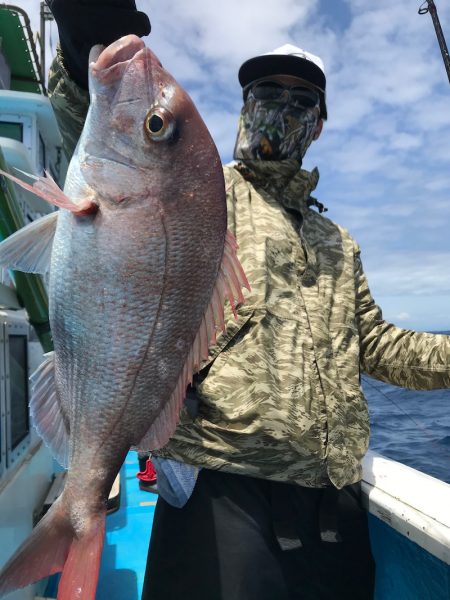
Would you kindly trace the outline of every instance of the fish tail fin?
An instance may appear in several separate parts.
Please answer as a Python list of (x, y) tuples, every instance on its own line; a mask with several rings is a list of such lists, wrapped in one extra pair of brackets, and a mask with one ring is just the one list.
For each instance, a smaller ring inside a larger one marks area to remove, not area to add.
[(60, 497), (0, 572), (0, 597), (49, 576), (62, 571), (62, 575), (58, 595), (58, 600), (94, 600), (104, 536), (106, 511), (95, 523), (87, 534), (77, 537), (63, 503)]
[(31, 534), (22, 544), (0, 572), (0, 597), (16, 589), (21, 588), (62, 570), (73, 538), (73, 530), (63, 510), (61, 502), (57, 501), (34, 529)]
[(69, 552), (64, 567), (58, 589), (57, 600), (95, 600), (102, 552), (104, 541), (106, 511), (90, 529), (89, 533), (79, 538), (74, 538), (71, 544)]

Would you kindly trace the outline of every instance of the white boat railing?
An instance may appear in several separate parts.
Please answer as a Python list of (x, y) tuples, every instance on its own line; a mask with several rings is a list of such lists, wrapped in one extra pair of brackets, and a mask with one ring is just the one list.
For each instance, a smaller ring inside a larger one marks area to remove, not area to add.
[(363, 480), (362, 485), (364, 501), (368, 511), (404, 536), (408, 538), (445, 563), (450, 565), (450, 485), (407, 466), (372, 452), (368, 452), (363, 462)]

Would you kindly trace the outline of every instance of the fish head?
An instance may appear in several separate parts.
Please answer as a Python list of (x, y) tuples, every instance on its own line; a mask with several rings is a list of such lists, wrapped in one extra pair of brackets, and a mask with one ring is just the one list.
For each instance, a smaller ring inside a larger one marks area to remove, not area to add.
[(89, 83), (91, 102), (82, 136), (78, 147), (77, 158), (82, 175), (87, 184), (100, 194), (99, 202), (120, 203), (124, 200), (141, 198), (151, 194), (156, 195), (170, 176), (170, 171), (176, 168), (178, 181), (183, 178), (184, 173), (192, 178), (192, 164), (200, 172), (211, 169), (211, 155), (215, 156), (214, 167), (219, 166), (220, 160), (210, 135), (188, 94), (163, 67), (157, 57), (137, 36), (127, 35), (107, 47), (94, 46), (90, 52)]

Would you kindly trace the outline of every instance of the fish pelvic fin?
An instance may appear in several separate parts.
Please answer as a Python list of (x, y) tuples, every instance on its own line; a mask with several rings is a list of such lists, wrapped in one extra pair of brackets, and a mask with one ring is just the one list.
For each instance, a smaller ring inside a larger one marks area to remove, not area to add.
[(68, 407), (64, 405), (63, 399), (58, 392), (55, 381), (55, 352), (50, 352), (45, 355), (45, 359), (30, 378), (32, 393), (30, 404), (30, 412), (36, 430), (55, 458), (64, 468), (68, 468), (69, 440), (69, 434), (70, 428)]
[(235, 318), (238, 319), (237, 306), (244, 303), (242, 288), (251, 289), (237, 255), (238, 245), (232, 233), (227, 231), (225, 239), (223, 256), (211, 298), (202, 319), (201, 324), (179, 377), (176, 387), (171, 397), (140, 443), (135, 447), (139, 450), (146, 451), (157, 450), (165, 445), (174, 432), (178, 421), (181, 408), (186, 395), (187, 385), (192, 384), (193, 376), (200, 368), (203, 362), (207, 360), (209, 347), (216, 344), (216, 333), (219, 329), (225, 332), (224, 309), (224, 303), (228, 299)]
[(81, 216), (97, 212), (99, 205), (90, 199), (85, 199), (78, 203), (73, 202), (69, 197), (65, 195), (58, 185), (46, 170), (46, 177), (37, 176), (15, 169), (35, 181), (32, 185), (7, 172), (0, 169), (0, 174), (17, 184), (26, 190), (45, 200), (49, 203), (60, 208), (66, 209), (76, 215)]
[(72, 526), (61, 495), (28, 537), (0, 572), (0, 597), (49, 576), (62, 571), (62, 577), (59, 585), (58, 600), (95, 600), (95, 591), (97, 583), (104, 538), (106, 509), (90, 527), (88, 532), (82, 535), (77, 535)]
[(54, 237), (57, 223), (58, 212), (54, 212), (50, 214), (40, 218), (19, 230), (0, 243), (0, 266), (30, 273), (46, 274), (49, 270)]

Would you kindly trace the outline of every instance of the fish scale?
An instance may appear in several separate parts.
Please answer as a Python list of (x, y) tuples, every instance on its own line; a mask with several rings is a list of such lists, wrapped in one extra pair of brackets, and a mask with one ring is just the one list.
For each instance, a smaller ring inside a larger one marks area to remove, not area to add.
[(69, 469), (62, 495), (0, 573), (0, 595), (62, 570), (58, 600), (94, 600), (103, 543), (107, 496), (130, 446), (149, 451), (163, 446), (174, 431), (187, 386), (216, 338), (216, 330), (223, 327), (223, 303), (226, 296), (233, 306), (243, 300), (241, 286), (249, 286), (237, 258), (235, 241), (227, 231), (224, 180), (218, 152), (192, 101), (139, 38), (128, 35), (107, 48), (93, 47), (90, 58), (90, 89), (91, 103), (83, 132), (68, 171), (64, 193), (49, 177), (36, 179), (33, 187), (6, 173), (2, 173), (62, 209), (33, 223), (0, 244), (0, 265), (45, 274), (51, 254), (49, 297), (51, 326), (55, 349), (32, 377), (33, 396), (29, 407), (38, 432), (59, 461)]

